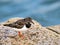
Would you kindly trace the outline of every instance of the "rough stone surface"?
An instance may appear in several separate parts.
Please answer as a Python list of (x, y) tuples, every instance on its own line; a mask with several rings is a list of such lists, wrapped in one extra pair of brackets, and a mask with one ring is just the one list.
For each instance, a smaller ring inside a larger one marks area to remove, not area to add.
[[(46, 27), (42, 27), (39, 23), (33, 20), (35, 24), (33, 28), (32, 26), (28, 31), (22, 32), (25, 37), (23, 40), (19, 37), (17, 31), (16, 31), (12, 28), (11, 27), (3, 26), (4, 22), (3, 24), (0, 25), (0, 45), (60, 45), (60, 34), (56, 33), (57, 32), (52, 31), (53, 29), (51, 30)], [(6, 22), (5, 23), (8, 23), (13, 22), (13, 21), (15, 18), (14, 19)], [(55, 30), (56, 26), (54, 29)], [(16, 18), (16, 20), (17, 20), (17, 19)], [(59, 28), (59, 30), (60, 30), (60, 29)]]
[(60, 25), (54, 25), (56, 26), (51, 26), (45, 27), (48, 29), (59, 34), (60, 34)]

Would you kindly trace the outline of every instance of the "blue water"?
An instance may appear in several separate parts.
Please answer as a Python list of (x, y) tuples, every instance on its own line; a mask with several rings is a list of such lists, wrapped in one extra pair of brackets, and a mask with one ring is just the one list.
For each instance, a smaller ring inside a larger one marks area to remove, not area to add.
[(42, 24), (43, 26), (47, 26), (60, 24), (60, 0), (0, 0), (0, 22), (2, 22), (8, 20), (9, 18), (18, 17), (25, 17), (23, 18), (27, 17), (30, 17)]

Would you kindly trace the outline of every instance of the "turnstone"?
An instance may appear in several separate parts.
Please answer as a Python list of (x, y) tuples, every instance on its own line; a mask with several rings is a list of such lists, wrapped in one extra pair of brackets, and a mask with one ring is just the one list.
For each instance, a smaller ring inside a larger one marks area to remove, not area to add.
[(17, 32), (18, 30), (18, 35), (23, 38), (24, 38), (24, 37), (20, 31), (25, 31), (29, 29), (27, 28), (30, 28), (32, 24), (34, 24), (31, 18), (29, 17), (26, 18), (18, 20), (17, 21), (10, 24), (4, 24), (4, 26), (12, 27), (12, 28), (16, 29)]

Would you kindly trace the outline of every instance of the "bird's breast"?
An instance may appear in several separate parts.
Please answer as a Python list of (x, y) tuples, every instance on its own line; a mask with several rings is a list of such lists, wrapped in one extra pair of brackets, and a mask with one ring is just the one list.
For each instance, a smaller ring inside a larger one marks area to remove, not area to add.
[(25, 31), (29, 29), (24, 25), (23, 28), (19, 29), (15, 28), (12, 28), (17, 31)]

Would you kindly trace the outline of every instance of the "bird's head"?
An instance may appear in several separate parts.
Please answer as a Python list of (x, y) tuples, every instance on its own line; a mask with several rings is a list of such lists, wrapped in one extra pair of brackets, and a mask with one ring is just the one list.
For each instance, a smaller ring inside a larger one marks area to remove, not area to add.
[(27, 28), (30, 28), (32, 24), (34, 24), (32, 20), (32, 18), (28, 17), (24, 19), (25, 24)]

